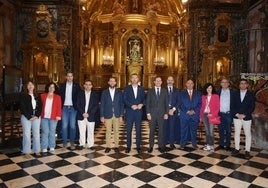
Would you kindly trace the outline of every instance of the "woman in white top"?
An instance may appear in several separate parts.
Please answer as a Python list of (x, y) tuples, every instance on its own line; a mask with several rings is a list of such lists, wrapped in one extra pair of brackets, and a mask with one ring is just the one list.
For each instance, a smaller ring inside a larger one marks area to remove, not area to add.
[(57, 87), (55, 83), (50, 83), (46, 86), (45, 91), (45, 93), (41, 94), (42, 107), (41, 114), (41, 121), (42, 131), (41, 142), (42, 152), (47, 152), (48, 147), (50, 151), (50, 152), (54, 152), (56, 146), (55, 139), (56, 128), (58, 120), (61, 120), (61, 106), (62, 106), (61, 102), (61, 98), (59, 95), (55, 94)]

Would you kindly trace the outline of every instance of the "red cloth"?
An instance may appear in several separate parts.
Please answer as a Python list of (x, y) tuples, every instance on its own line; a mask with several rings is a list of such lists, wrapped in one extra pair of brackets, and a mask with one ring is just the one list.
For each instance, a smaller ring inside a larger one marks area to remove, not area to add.
[[(51, 115), (50, 119), (52, 120), (56, 120), (56, 117), (61, 117), (62, 113), (62, 106), (61, 97), (59, 95), (55, 94), (53, 96), (52, 108)], [(41, 94), (42, 109), (41, 112), (41, 118), (44, 118), (44, 113), (46, 101), (48, 94), (49, 93), (45, 93)]]
[[(220, 108), (220, 99), (218, 95), (216, 94), (212, 94), (209, 104), (210, 111), (209, 114), (212, 114), (214, 116), (218, 116), (218, 115)], [(204, 114), (205, 106), (206, 108), (207, 95), (202, 95), (202, 105), (200, 111), (200, 118), (203, 118)]]

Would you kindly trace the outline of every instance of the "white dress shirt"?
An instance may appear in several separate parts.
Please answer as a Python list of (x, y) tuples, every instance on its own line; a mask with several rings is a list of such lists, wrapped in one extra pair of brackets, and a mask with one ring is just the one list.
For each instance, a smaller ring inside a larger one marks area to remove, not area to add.
[(86, 101), (85, 106), (85, 113), (87, 113), (89, 104), (91, 91), (85, 91), (85, 97)]
[(135, 100), (137, 98), (138, 86), (132, 86), (134, 94)]
[(115, 89), (116, 88), (109, 88), (109, 90), (111, 97), (112, 101), (114, 101)]
[(67, 82), (66, 84), (65, 97), (64, 105), (67, 106), (72, 106), (73, 105), (72, 96), (72, 91), (73, 83), (69, 83)]

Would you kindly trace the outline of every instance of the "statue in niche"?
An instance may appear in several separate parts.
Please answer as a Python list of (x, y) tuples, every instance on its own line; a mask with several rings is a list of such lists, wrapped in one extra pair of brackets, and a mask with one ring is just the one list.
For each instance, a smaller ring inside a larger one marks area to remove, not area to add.
[(132, 2), (132, 6), (133, 10), (138, 10), (138, 0), (133, 0)]
[(134, 41), (134, 45), (133, 45), (131, 50), (130, 51), (130, 55), (131, 57), (133, 62), (138, 62), (139, 61), (140, 47), (137, 40)]
[(128, 74), (129, 76), (135, 73), (136, 74), (141, 78), (142, 73), (142, 69), (143, 57), (142, 59), (141, 54), (142, 48), (141, 43), (139, 39), (130, 39), (128, 43), (128, 50), (127, 54), (129, 55), (127, 58), (127, 62), (128, 68), (127, 66)]
[(147, 15), (146, 13), (147, 17), (151, 18), (155, 18), (156, 16), (157, 11), (161, 11), (161, 7), (159, 3), (157, 2), (156, 2), (152, 4), (150, 3), (148, 3), (147, 8)]
[(227, 42), (228, 40), (228, 28), (224, 25), (220, 25), (218, 28), (218, 38), (219, 42)]
[(114, 5), (113, 3), (112, 11), (113, 15), (123, 15), (125, 13), (124, 8), (125, 7), (121, 4), (120, 4), (118, 0), (115, 0)]

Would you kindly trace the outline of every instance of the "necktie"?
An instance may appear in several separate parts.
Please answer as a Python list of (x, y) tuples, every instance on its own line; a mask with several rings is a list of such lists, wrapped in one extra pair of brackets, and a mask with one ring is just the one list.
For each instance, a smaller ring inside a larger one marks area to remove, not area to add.
[(168, 96), (169, 100), (169, 106), (171, 106), (172, 96), (172, 90), (170, 86), (169, 88), (169, 92)]
[(192, 90), (189, 90), (189, 95), (191, 101), (192, 99)]
[(157, 98), (161, 97), (160, 96), (160, 91), (158, 87), (157, 89)]

